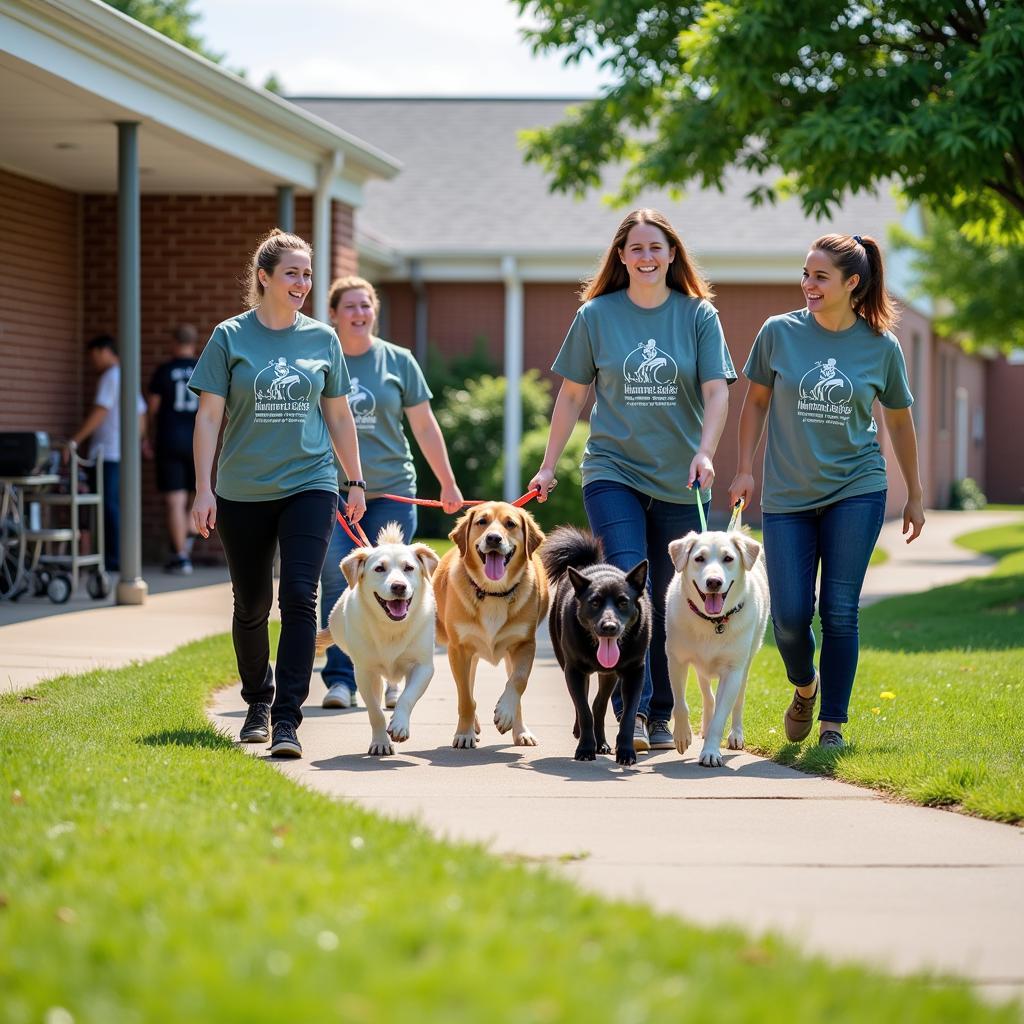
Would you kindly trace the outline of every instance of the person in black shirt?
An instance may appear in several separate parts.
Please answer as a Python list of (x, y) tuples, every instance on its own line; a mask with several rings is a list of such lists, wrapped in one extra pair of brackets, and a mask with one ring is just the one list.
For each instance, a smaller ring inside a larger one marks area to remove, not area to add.
[(199, 398), (187, 387), (196, 363), (197, 330), (190, 324), (182, 324), (173, 333), (173, 358), (157, 367), (149, 383), (148, 410), (150, 425), (148, 436), (154, 440), (144, 450), (147, 457), (155, 457), (158, 490), (163, 494), (166, 503), (167, 521), (172, 557), (165, 566), (166, 572), (188, 574), (192, 572), (188, 511), (189, 496), (195, 489), (195, 475), (193, 455), (193, 434)]

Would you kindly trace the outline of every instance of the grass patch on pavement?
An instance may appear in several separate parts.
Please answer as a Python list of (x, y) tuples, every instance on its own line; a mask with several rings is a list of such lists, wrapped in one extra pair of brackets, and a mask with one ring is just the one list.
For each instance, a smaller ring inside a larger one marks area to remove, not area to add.
[(792, 692), (770, 634), (751, 672), (745, 709), (746, 739), (750, 748), (796, 767), (879, 789), (928, 806), (954, 806), (973, 814), (1011, 824), (1024, 820), (1024, 572), (1024, 521), (979, 532), (960, 538), (960, 544), (1001, 560), (991, 575), (919, 594), (888, 599), (861, 612), (861, 656), (845, 735), (853, 744), (842, 752), (823, 752), (816, 746), (817, 728), (803, 745), (785, 740), (781, 719)]
[(702, 1015), (783, 1024), (799, 1021), (1019, 1021), (1020, 1008), (983, 1006), (965, 986), (886, 978), (869, 971), (800, 957), (778, 940), (746, 938), (740, 931), (698, 929), (642, 909), (589, 896), (542, 869), (504, 863), (472, 846), (443, 844), (412, 826), (397, 824), (305, 789), (214, 731), (203, 713), (211, 689), (235, 676), (230, 641), (222, 637), (192, 644), (149, 664), (64, 678), (0, 699), (0, 992), (4, 1024), (46, 1021), (121, 1022), (376, 1021), (385, 1019), (446, 1022), (611, 1020), (640, 1021)]

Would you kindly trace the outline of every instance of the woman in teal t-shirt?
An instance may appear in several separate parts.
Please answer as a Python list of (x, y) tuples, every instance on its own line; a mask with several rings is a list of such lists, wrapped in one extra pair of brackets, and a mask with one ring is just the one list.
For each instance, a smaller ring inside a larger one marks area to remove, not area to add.
[[(234, 601), (232, 635), (247, 713), (239, 735), (242, 742), (267, 742), (273, 717), (272, 755), (298, 757), (302, 751), (296, 732), (308, 691), (314, 653), (317, 587), (337, 509), (337, 476), (334, 447), (349, 475), (347, 512), (357, 522), (366, 509), (355, 425), (348, 405), (349, 377), (337, 338), (330, 327), (299, 312), (311, 288), (311, 248), (302, 238), (275, 229), (257, 247), (249, 270), (249, 310), (217, 325), (188, 382), (200, 398), (194, 433), (196, 496), (191, 517), (203, 538), (218, 527), (230, 571)], [(281, 629), (275, 676), (270, 664), (268, 621), (273, 595), (273, 568), (276, 549), (280, 550), (279, 598)], [(224, 415), (227, 419), (217, 470), (216, 495), (211, 486), (212, 464)]]
[[(373, 335), (381, 303), (371, 283), (360, 277), (348, 276), (333, 281), (329, 296), (329, 315), (339, 337), (351, 379), (349, 399), (366, 468), (367, 504), (362, 526), (371, 542), (388, 522), (398, 522), (407, 543), (412, 541), (417, 525), (416, 505), (387, 498), (385, 494), (416, 497), (416, 475), (409, 443), (402, 425), (404, 417), (440, 485), (440, 498), (445, 513), (452, 514), (462, 507), (463, 499), (451, 467), (445, 442), (430, 406), (431, 392), (411, 351)], [(356, 684), (352, 660), (336, 646), (329, 647), (321, 674), (326, 688), (322, 707), (346, 709), (356, 707)], [(321, 576), (321, 619), (324, 627), (333, 608), (347, 584), (338, 564), (357, 546), (339, 524), (335, 524)], [(389, 683), (384, 694), (387, 707), (395, 707), (399, 696), (397, 686)], [(343, 486), (338, 501), (348, 500)]]
[(697, 501), (709, 506), (714, 473), (713, 459), (728, 413), (728, 385), (737, 379), (709, 287), (690, 260), (678, 234), (662, 213), (640, 208), (623, 219), (597, 271), (581, 292), (582, 304), (551, 369), (564, 378), (555, 403), (543, 463), (530, 483), (542, 502), (555, 484), (554, 468), (593, 387), (596, 395), (583, 462), (584, 503), (592, 531), (601, 538), (608, 563), (627, 571), (645, 558), (649, 561), (648, 585), (654, 612), (652, 638), (641, 692), (613, 696), (613, 706), (625, 726), (635, 717), (632, 740), (637, 751), (675, 747), (670, 725), (673, 703), (665, 647), (665, 597), (674, 569), (667, 552), (670, 541), (700, 527)]
[[(897, 317), (885, 290), (882, 254), (873, 238), (830, 234), (813, 241), (801, 278), (807, 307), (765, 321), (743, 371), (750, 381), (741, 416), (738, 472), (730, 487), (730, 499), (750, 503), (754, 488), (752, 461), (767, 420), (768, 431), (762, 493), (764, 547), (768, 571), (774, 635), (795, 693), (783, 719), (787, 739), (801, 742), (812, 730), (815, 705), (820, 691), (819, 744), (840, 749), (859, 655), (858, 608), (864, 576), (885, 515), (887, 477), (871, 407), (877, 398), (908, 493), (902, 521), (908, 544), (920, 534), (924, 519), (915, 430), (910, 410), (913, 400), (899, 343), (890, 330)], [(819, 567), (822, 644), (817, 672), (812, 625)]]

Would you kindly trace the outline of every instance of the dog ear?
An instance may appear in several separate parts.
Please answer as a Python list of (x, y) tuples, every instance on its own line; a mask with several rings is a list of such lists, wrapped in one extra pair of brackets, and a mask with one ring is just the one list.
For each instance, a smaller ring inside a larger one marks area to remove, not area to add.
[(415, 543), (411, 548), (422, 567), (425, 576), (429, 579), (439, 564), (439, 557), (433, 549), (422, 543)]
[(751, 570), (759, 557), (761, 550), (761, 544), (754, 538), (748, 534), (735, 531), (730, 535), (732, 540), (740, 552), (745, 570)]
[(699, 536), (698, 532), (692, 531), (682, 538), (674, 540), (668, 546), (669, 555), (677, 572), (682, 572), (685, 568), (693, 548)]
[(590, 587), (590, 580), (575, 568), (570, 565), (567, 569), (567, 575), (577, 597), (579, 597)]
[(371, 554), (371, 549), (363, 547), (356, 549), (343, 559), (339, 566), (350, 588), (354, 587), (362, 575), (366, 563)]
[(521, 512), (525, 537), (526, 551), (527, 558), (531, 557), (534, 552), (542, 544), (545, 539), (545, 535), (531, 515), (529, 513)]
[(645, 559), (632, 568), (626, 575), (626, 582), (639, 594), (643, 593), (646, 585), (649, 567), (648, 560)]
[(473, 511), (471, 510), (465, 513), (457, 522), (454, 528), (449, 534), (449, 539), (453, 541), (458, 548), (463, 558), (467, 556), (469, 544), (469, 533), (473, 519)]

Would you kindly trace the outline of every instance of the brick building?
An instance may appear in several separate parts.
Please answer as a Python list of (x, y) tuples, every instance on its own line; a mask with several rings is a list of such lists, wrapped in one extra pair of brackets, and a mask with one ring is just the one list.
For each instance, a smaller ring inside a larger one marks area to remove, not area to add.
[[(91, 407), (95, 384), (84, 357), (84, 341), (100, 332), (118, 336), (126, 388), (132, 367), (144, 388), (155, 365), (167, 358), (171, 329), (183, 322), (193, 322), (205, 338), (216, 323), (242, 309), (241, 277), (256, 240), (272, 225), (290, 226), (314, 244), (314, 293), (306, 311), (326, 317), (326, 285), (334, 275), (356, 269), (353, 217), (367, 181), (397, 174), (398, 162), (340, 129), (241, 79), (96, 0), (6, 0), (0, 11), (0, 223), (4, 224), (8, 270), (0, 279), (0, 354), (8, 382), (0, 409), (0, 430), (47, 430), (55, 440), (68, 437)], [(135, 508), (135, 529), (142, 523), (142, 551), (148, 560), (164, 560), (164, 513), (154, 485), (152, 464), (141, 465), (141, 508)], [(134, 256), (134, 270), (125, 278), (119, 270), (119, 254)], [(137, 450), (123, 452), (123, 473)]]
[[(378, 284), (383, 298), (381, 333), (414, 349), (422, 360), (429, 343), (448, 354), (468, 351), (483, 337), (499, 366), (548, 369), (576, 309), (579, 281), (592, 272), (623, 214), (591, 195), (584, 199), (550, 193), (542, 170), (524, 162), (518, 136), (525, 129), (550, 125), (565, 116), (566, 100), (294, 97), (294, 102), (392, 153), (403, 162), (403, 173), (393, 180), (370, 183), (356, 221), (361, 270)], [(755, 180), (740, 171), (731, 175), (723, 192), (695, 190), (681, 199), (658, 193), (642, 196), (636, 203), (665, 211), (711, 282), (735, 363), (740, 368), (765, 317), (803, 305), (798, 279), (809, 242), (828, 231), (871, 234), (885, 243), (892, 223), (916, 226), (916, 213), (904, 211), (890, 194), (851, 196), (828, 222), (805, 218), (795, 200), (755, 209), (744, 198)], [(946, 506), (953, 481), (970, 475), (998, 501), (1024, 500), (1024, 423), (1014, 395), (1024, 383), (1024, 366), (972, 355), (934, 335), (928, 305), (912, 302), (906, 262), (893, 253), (887, 261), (890, 287), (903, 306), (900, 336), (916, 398), (915, 411), (927, 505)], [(730, 481), (735, 468), (742, 381), (732, 392), (732, 409), (716, 462), (719, 481)], [(901, 509), (905, 494), (895, 460), (891, 458), (889, 514)], [(506, 480), (506, 491), (516, 494), (535, 467), (522, 467), (521, 476)], [(614, 173), (605, 182), (608, 192), (618, 185)]]

